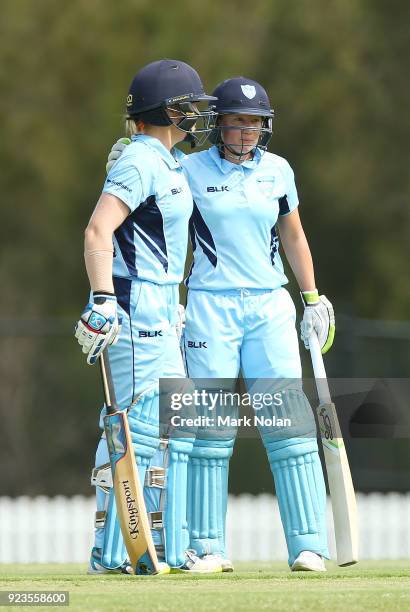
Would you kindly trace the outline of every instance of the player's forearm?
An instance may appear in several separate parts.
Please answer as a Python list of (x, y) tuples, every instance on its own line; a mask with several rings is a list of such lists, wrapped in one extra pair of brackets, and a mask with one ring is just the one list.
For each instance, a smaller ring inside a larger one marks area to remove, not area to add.
[(85, 231), (84, 254), (86, 268), (92, 291), (101, 291), (114, 293), (112, 274), (113, 256), (112, 233), (106, 229), (100, 227), (91, 220)]
[(85, 233), (85, 257), (86, 267), (92, 290), (114, 293), (112, 276), (113, 260), (113, 232), (121, 225), (128, 215), (130, 211), (126, 204), (116, 197), (107, 193), (103, 193), (100, 198), (87, 227)]
[(282, 243), (287, 259), (297, 281), (301, 291), (311, 291), (316, 288), (313, 263), (311, 252), (304, 233), (302, 233), (290, 239), (283, 239), (281, 234)]

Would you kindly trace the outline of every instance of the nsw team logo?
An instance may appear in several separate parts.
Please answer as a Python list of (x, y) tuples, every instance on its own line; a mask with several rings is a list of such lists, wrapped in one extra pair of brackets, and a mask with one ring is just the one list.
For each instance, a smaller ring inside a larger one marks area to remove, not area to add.
[(248, 99), (252, 99), (254, 98), (256, 94), (256, 90), (255, 86), (251, 85), (241, 85), (241, 88), (243, 93)]
[(264, 181), (259, 179), (258, 184), (259, 189), (261, 192), (265, 197), (265, 198), (270, 199), (273, 197), (275, 190), (275, 184), (274, 180), (268, 180)]

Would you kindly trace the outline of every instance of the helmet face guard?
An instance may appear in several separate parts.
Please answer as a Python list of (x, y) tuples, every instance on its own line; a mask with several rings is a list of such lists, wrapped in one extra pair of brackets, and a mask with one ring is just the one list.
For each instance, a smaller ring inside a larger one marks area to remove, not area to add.
[[(209, 140), (218, 147), (219, 151), (223, 154), (226, 148), (231, 155), (235, 157), (240, 161), (244, 160), (249, 154), (254, 152), (258, 148), (265, 152), (272, 135), (272, 117), (261, 117), (261, 125), (257, 127), (232, 125), (226, 124), (222, 125), (217, 122), (210, 135)], [(249, 151), (249, 146), (245, 143), (243, 136), (245, 131), (248, 135), (251, 131), (259, 134), (258, 139), (253, 148)], [(239, 142), (234, 143), (227, 140), (226, 131), (235, 131), (241, 132), (241, 138)], [(228, 114), (249, 114), (247, 113), (239, 113), (236, 111)], [(223, 115), (220, 113), (219, 118)]]
[(170, 121), (180, 130), (186, 133), (190, 142), (192, 147), (197, 146), (201, 146), (207, 139), (211, 131), (215, 127), (217, 115), (213, 109), (207, 105), (205, 109), (200, 109), (198, 103), (182, 102), (181, 103), (167, 107), (167, 114)]

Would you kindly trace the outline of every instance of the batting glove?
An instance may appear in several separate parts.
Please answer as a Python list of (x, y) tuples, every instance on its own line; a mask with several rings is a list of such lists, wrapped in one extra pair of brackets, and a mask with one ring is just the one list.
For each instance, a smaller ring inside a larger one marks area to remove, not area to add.
[(124, 150), (132, 141), (128, 138), (123, 137), (123, 138), (118, 139), (116, 143), (112, 147), (107, 159), (106, 168), (107, 175), (111, 169), (116, 162), (119, 158)]
[(82, 347), (83, 353), (88, 354), (87, 363), (93, 365), (107, 345), (111, 345), (117, 341), (120, 333), (121, 328), (117, 313), (117, 301), (114, 295), (99, 293), (94, 293), (93, 296), (94, 301), (87, 304), (75, 329), (75, 336)]
[(302, 292), (301, 295), (305, 310), (301, 325), (301, 338), (306, 348), (309, 349), (309, 338), (314, 330), (317, 335), (321, 349), (322, 354), (325, 354), (331, 347), (333, 343), (335, 332), (335, 319), (333, 307), (330, 301), (323, 295), (319, 296), (318, 291), (313, 291)]

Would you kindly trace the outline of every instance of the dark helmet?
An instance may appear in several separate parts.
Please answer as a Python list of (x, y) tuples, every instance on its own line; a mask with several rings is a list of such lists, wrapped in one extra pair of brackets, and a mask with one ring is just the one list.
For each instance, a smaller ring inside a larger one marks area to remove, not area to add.
[[(237, 78), (228, 79), (219, 84), (212, 94), (218, 99), (212, 107), (218, 115), (231, 114), (242, 114), (253, 115), (262, 117), (262, 126), (260, 130), (260, 136), (257, 146), (265, 150), (272, 134), (272, 120), (274, 116), (274, 112), (271, 108), (268, 96), (264, 88), (254, 80), (243, 77), (235, 77)], [(220, 126), (213, 129), (209, 139), (212, 143), (222, 146), (223, 144)]]
[[(142, 68), (135, 76), (130, 86), (126, 105), (128, 117), (135, 119), (140, 119), (152, 125), (161, 126), (167, 126), (173, 123), (183, 131), (194, 134), (198, 132), (208, 132), (212, 127), (210, 120), (215, 117), (215, 113), (211, 107), (204, 112), (200, 112), (192, 104), (203, 101), (210, 102), (217, 100), (214, 96), (206, 95), (200, 78), (196, 70), (184, 62), (176, 60), (163, 59), (149, 64)], [(175, 121), (166, 113), (166, 108), (178, 110), (183, 116), (179, 114)], [(204, 125), (202, 129), (193, 129), (199, 117), (204, 117)]]

